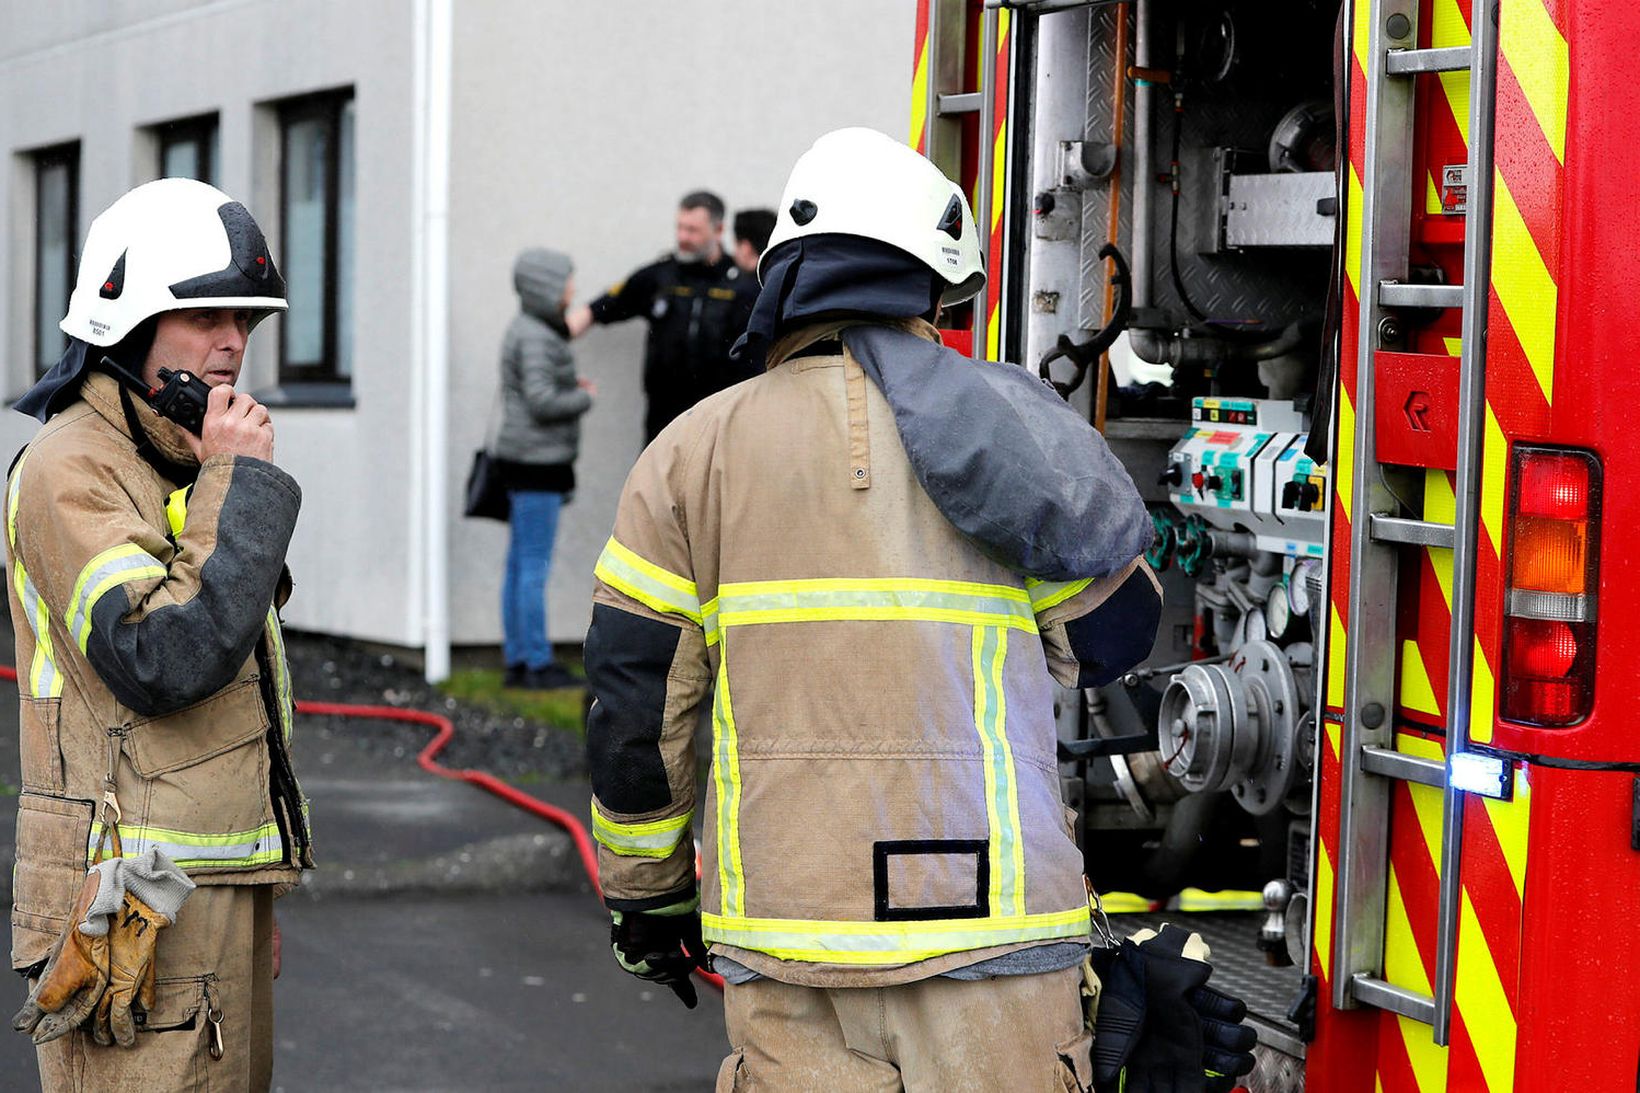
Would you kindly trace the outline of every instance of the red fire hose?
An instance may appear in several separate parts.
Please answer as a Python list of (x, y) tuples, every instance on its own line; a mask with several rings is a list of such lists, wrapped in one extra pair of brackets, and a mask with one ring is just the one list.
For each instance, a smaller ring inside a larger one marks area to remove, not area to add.
[[(519, 790), (484, 772), (452, 769), (438, 762), (437, 757), (447, 746), (456, 732), (452, 720), (435, 713), (406, 708), (307, 701), (298, 701), (295, 708), (299, 714), (400, 722), (435, 728), (437, 732), (417, 756), (418, 765), (430, 774), (471, 784), (566, 831), (574, 843), (593, 889), (601, 894), (596, 852), (584, 825), (572, 814)], [(696, 975), (721, 991), (724, 985), (721, 977), (701, 968)], [(17, 681), (16, 669), (0, 664), (0, 679)]]

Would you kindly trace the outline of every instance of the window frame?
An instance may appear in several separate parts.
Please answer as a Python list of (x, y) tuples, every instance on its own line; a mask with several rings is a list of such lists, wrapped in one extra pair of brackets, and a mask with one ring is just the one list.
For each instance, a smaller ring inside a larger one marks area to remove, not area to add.
[(196, 115), (161, 123), (153, 127), (156, 151), (156, 177), (167, 177), (165, 166), (168, 149), (173, 146), (188, 143), (196, 145), (200, 170), (196, 178), (210, 185), (216, 185), (217, 164), (216, 159), (217, 141), (220, 129), (219, 114), (213, 113)]
[(316, 393), (324, 389), (348, 390), (353, 377), (340, 374), (338, 345), (339, 275), (341, 150), (342, 112), (354, 99), (353, 88), (342, 88), (276, 102), (279, 131), (278, 182), (278, 204), (280, 215), (280, 257), (290, 255), (287, 166), (289, 162), (291, 133), (296, 124), (315, 120), (325, 123), (330, 151), (324, 166), (325, 185), (322, 338), (321, 360), (311, 363), (292, 363), (288, 357), (290, 345), (289, 322), (280, 323), (278, 362), (278, 385), (284, 389)]
[(67, 252), (62, 299), (65, 309), (72, 294), (78, 271), (80, 176), (80, 142), (76, 140), (32, 151), (31, 157), (34, 174), (34, 197), (35, 205), (34, 228), (31, 250), (33, 264), (31, 301), (32, 329), (31, 373), (36, 379), (50, 369), (51, 363), (42, 364), (42, 352), (46, 332), (41, 323), (41, 306), (43, 302), (43, 264), (42, 257), (44, 221), (40, 214), (44, 204), (45, 176), (50, 168), (65, 167), (68, 181), (65, 217)]

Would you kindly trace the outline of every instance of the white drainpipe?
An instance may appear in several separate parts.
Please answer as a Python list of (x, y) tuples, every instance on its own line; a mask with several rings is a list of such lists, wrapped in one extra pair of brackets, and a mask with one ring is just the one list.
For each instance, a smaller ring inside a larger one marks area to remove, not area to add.
[(417, 162), (414, 166), (418, 277), (415, 295), (419, 336), (421, 440), (418, 498), (422, 587), (420, 591), (426, 680), (440, 683), (450, 675), (449, 561), (450, 487), (448, 409), (449, 385), (449, 218), (453, 0), (415, 0)]

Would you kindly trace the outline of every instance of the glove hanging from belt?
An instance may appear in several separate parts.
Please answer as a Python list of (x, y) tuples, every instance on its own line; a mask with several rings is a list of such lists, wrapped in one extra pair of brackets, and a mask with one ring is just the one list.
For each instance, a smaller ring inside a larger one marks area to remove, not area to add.
[(694, 1009), (699, 1000), (690, 977), (693, 971), (706, 966), (706, 948), (702, 938), (698, 894), (666, 907), (643, 911), (612, 911), (612, 949), (623, 970), (639, 978), (666, 986), (674, 992), (687, 1008)]
[(1094, 964), (1102, 984), (1095, 1030), (1094, 1059), (1097, 1088), (1101, 1091), (1122, 1090), (1126, 1093), (1230, 1093), (1236, 1078), (1251, 1072), (1256, 1034), (1244, 1024), (1247, 1008), (1240, 1000), (1205, 985), (1211, 973), (1210, 951), (1199, 935), (1165, 923), (1160, 933), (1142, 930), (1115, 948), (1094, 951)]
[(13, 1028), (31, 1035), (37, 1045), (53, 1040), (89, 1021), (97, 1043), (133, 1046), (140, 1021), (133, 1007), (145, 1009), (154, 1004), (154, 955), (158, 932), (170, 925), (194, 884), (161, 850), (153, 849), (134, 858), (114, 857), (101, 861), (88, 872), (71, 915), (28, 1002), (13, 1017)]

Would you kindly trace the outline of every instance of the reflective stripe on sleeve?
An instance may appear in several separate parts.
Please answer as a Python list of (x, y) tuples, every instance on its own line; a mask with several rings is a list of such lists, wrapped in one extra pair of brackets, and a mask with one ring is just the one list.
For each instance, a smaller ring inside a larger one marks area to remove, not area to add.
[(81, 572), (71, 597), (69, 608), (64, 617), (71, 636), (83, 654), (86, 649), (91, 630), (91, 615), (100, 598), (114, 588), (134, 581), (165, 577), (168, 571), (163, 564), (136, 544), (125, 543), (105, 551), (93, 558)]
[(595, 803), (592, 809), (594, 839), (617, 855), (663, 859), (669, 857), (683, 840), (689, 835), (693, 812), (687, 812), (679, 816), (659, 820), (630, 824), (611, 820), (602, 813)]
[(661, 613), (679, 615), (698, 625), (702, 625), (702, 611), (696, 584), (645, 559), (611, 537), (594, 567), (596, 576), (609, 586)]
[[(251, 831), (208, 835), (121, 823), (118, 827), (126, 856), (136, 856), (156, 847), (182, 868), (249, 868), (281, 863), (284, 858), (284, 848), (278, 824), (271, 822)], [(102, 823), (93, 822), (87, 852), (88, 862), (93, 858), (102, 835)]]
[(1026, 587), (1030, 597), (1034, 614), (1039, 614), (1056, 606), (1075, 596), (1095, 582), (1092, 577), (1068, 582), (1044, 582), (1033, 578), (1026, 581)]
[(709, 913), (701, 915), (704, 940), (723, 943), (789, 960), (854, 965), (886, 965), (910, 963), (958, 952), (1026, 942), (1086, 938), (1091, 931), (1089, 908), (1084, 904), (1072, 910), (1039, 914), (892, 922), (867, 922), (746, 918)]

